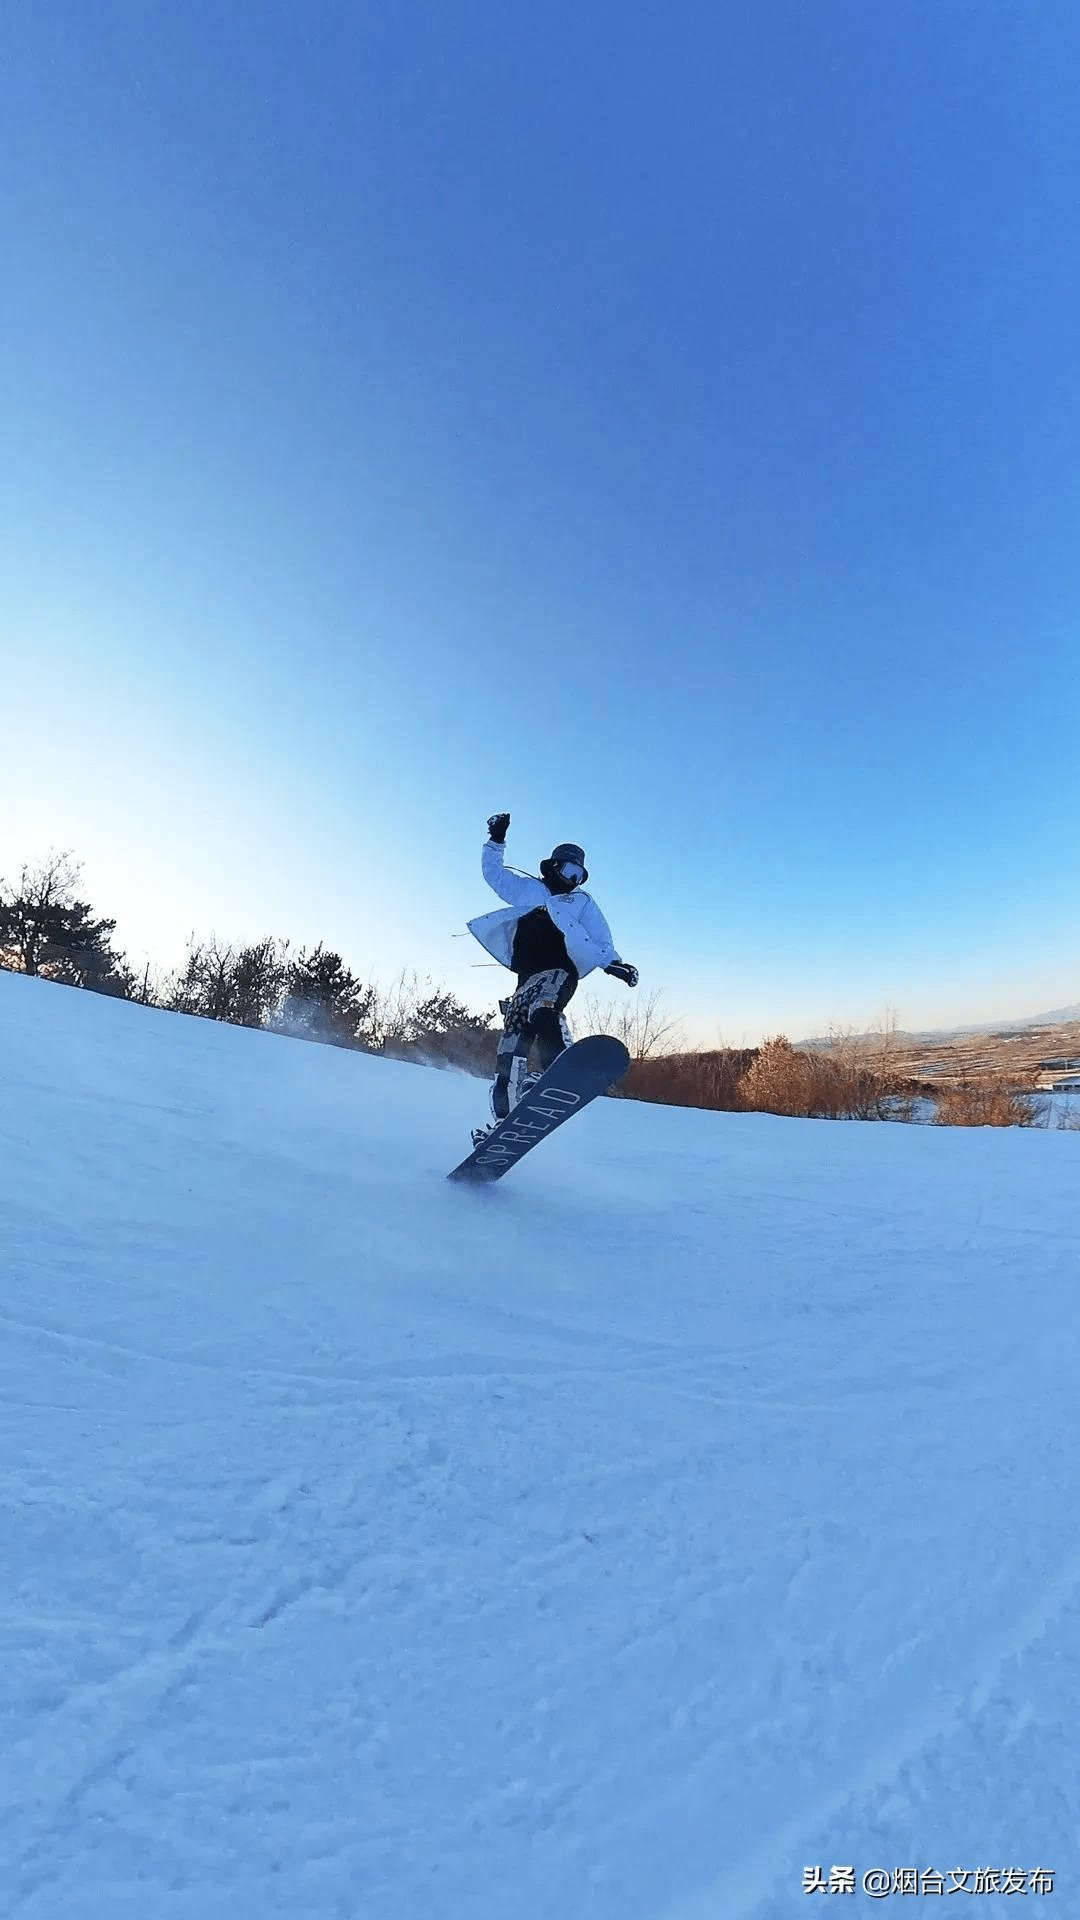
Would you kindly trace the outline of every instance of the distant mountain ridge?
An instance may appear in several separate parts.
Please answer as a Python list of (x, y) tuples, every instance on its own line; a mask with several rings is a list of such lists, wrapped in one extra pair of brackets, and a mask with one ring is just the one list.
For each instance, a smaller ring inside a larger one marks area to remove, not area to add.
[(1014, 1019), (985, 1022), (943, 1030), (935, 1030), (930, 1037), (941, 1037), (944, 1032), (959, 1035), (973, 1033), (990, 1033), (1007, 1030), (1022, 1031), (1050, 1025), (1070, 1023), (1080, 1021), (1080, 1002), (1071, 1006), (1035, 1015)]
[[(955, 1026), (948, 1029), (910, 1030), (898, 1029), (896, 1035), (897, 1040), (928, 1042), (941, 1042), (977, 1034), (999, 1034), (1028, 1031), (1052, 1025), (1076, 1023), (1080, 1022), (1080, 1001), (1070, 1006), (1034, 1015)], [(802, 1048), (827, 1044), (828, 1036), (818, 1036), (795, 1043)], [(855, 1038), (872, 1038), (877, 1030), (869, 1030)]]

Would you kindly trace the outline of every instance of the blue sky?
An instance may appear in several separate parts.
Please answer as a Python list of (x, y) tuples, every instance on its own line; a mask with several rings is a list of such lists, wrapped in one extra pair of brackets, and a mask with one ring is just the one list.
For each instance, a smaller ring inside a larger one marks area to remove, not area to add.
[(415, 966), (484, 1005), (502, 985), (461, 927), (493, 902), (478, 874), (486, 814), (511, 809), (511, 857), (529, 869), (561, 838), (580, 840), (619, 947), (702, 1043), (871, 1022), (888, 1007), (909, 1027), (1036, 1011), (1080, 999), (1078, 592), (1080, 588), (1080, 14), (1064, 0), (731, 1), (723, 6), (390, 4), (15, 0), (4, 102), (0, 635), (5, 679), (0, 873), (61, 846), (83, 858), (86, 890), (132, 959), (176, 963), (189, 933), (325, 941), (365, 974)]

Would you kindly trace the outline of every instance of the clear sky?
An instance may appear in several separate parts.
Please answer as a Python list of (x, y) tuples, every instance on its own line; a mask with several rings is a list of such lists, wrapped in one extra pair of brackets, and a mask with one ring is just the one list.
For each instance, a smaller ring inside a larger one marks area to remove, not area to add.
[(908, 1028), (1032, 1012), (1080, 1000), (1080, 220), (1080, 13), (1073, 0), (727, 0), (722, 4), (371, 0), (13, 0), (6, 15), (3, 96), (0, 508), (0, 872), (68, 847), (132, 962), (177, 963), (189, 934), (322, 940), (368, 975), (415, 966), (484, 1006), (505, 980), (460, 929), (494, 902), (478, 874), (486, 815), (511, 809), (510, 857), (531, 871), (558, 839), (580, 840), (618, 947), (704, 1044), (870, 1023), (888, 1007)]

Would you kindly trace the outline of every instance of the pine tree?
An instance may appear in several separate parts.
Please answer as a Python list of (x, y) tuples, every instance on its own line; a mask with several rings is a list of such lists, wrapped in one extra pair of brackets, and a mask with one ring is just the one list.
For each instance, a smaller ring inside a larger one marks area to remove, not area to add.
[(134, 988), (134, 978), (122, 956), (115, 952), (110, 941), (116, 925), (115, 919), (94, 918), (90, 904), (75, 897), (82, 867), (67, 854), (55, 854), (36, 868), (21, 867), (17, 888), (9, 889), (0, 882), (0, 967), (117, 996), (129, 996)]
[(378, 998), (376, 988), (359, 982), (339, 954), (324, 950), (321, 942), (309, 953), (302, 951), (286, 970), (284, 1002), (275, 1025), (294, 1035), (341, 1046), (354, 1045), (369, 1024)]

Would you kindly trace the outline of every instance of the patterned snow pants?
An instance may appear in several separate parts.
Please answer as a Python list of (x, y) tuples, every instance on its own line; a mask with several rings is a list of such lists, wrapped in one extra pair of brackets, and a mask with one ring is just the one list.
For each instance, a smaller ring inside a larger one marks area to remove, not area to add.
[(536, 1044), (539, 1071), (544, 1071), (573, 1040), (563, 1010), (577, 987), (577, 975), (554, 967), (529, 976), (510, 997), (500, 1002), (505, 1027), (497, 1045), (496, 1074), (492, 1089), (492, 1110), (497, 1120), (505, 1117), (520, 1096), (531, 1049)]

